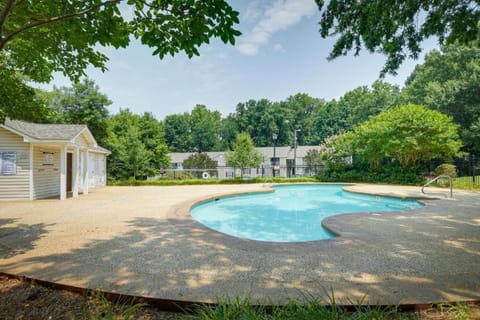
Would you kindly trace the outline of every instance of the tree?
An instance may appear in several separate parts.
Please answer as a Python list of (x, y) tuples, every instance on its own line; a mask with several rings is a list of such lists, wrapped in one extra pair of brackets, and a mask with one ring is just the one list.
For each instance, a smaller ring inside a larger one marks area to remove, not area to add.
[(359, 87), (346, 93), (340, 98), (338, 102), (346, 112), (348, 114), (347, 121), (347, 128), (350, 129), (376, 115), (386, 110), (390, 109), (399, 105), (400, 93), (399, 87), (377, 79), (370, 88), (366, 86)]
[(214, 148), (217, 150), (224, 150), (231, 149), (235, 140), (236, 136), (238, 133), (237, 124), (236, 120), (235, 115), (231, 113), (225, 118), (221, 119), (220, 124), (219, 133), (220, 141), (217, 141), (217, 146)]
[(188, 152), (193, 151), (192, 142), (190, 123), (190, 116), (187, 112), (182, 114), (177, 114), (167, 115), (164, 120), (164, 125), (166, 142), (170, 150), (176, 152)]
[(47, 122), (73, 124), (86, 124), (99, 144), (102, 145), (107, 136), (106, 125), (109, 114), (107, 107), (112, 103), (105, 94), (101, 93), (99, 86), (95, 84), (93, 80), (85, 78), (83, 81), (75, 83), (70, 87), (54, 88), (53, 92), (48, 95), (48, 102), (50, 113), (43, 121)]
[(480, 148), (477, 141), (480, 140), (480, 136), (474, 126), (480, 120), (480, 47), (445, 46), (441, 51), (434, 50), (426, 55), (424, 63), (416, 66), (414, 70), (407, 80), (403, 93), (405, 101), (412, 103), (421, 104), (433, 109), (452, 116), (455, 122), (461, 126), (461, 135), (466, 151), (480, 155)]
[(168, 167), (170, 163), (168, 156), (168, 149), (165, 143), (162, 125), (148, 112), (141, 116), (131, 113), (128, 109), (124, 109), (110, 118), (108, 122), (108, 138), (106, 141), (106, 147), (110, 149), (112, 153), (107, 159), (109, 163), (108, 167), (110, 175), (115, 179), (142, 178), (158, 174), (160, 168)]
[(254, 168), (259, 166), (262, 162), (262, 155), (256, 150), (252, 140), (250, 136), (246, 132), (238, 134), (235, 142), (232, 151), (228, 150), (226, 155), (227, 161), (227, 165), (236, 167), (240, 167), (242, 174), (244, 168), (252, 167)]
[(315, 149), (310, 149), (312, 150), (308, 150), (306, 154), (304, 159), (308, 168), (309, 171), (314, 173), (316, 176), (318, 173), (320, 168), (324, 167), (325, 163), (323, 151)]
[(314, 115), (325, 103), (323, 100), (314, 98), (304, 93), (298, 93), (289, 97), (283, 102), (286, 112), (291, 115), (291, 116), (283, 121), (287, 120), (288, 132), (289, 133), (288, 144), (293, 146), (293, 131), (296, 129), (301, 129), (301, 134), (297, 136), (298, 144), (305, 145), (313, 145), (321, 143), (318, 133), (314, 127)]
[(349, 112), (346, 109), (344, 104), (341, 104), (335, 100), (331, 100), (318, 108), (314, 114), (313, 125), (314, 129), (317, 133), (318, 138), (319, 142), (323, 142), (330, 137), (338, 134), (343, 131), (348, 129), (349, 126), (347, 121)]
[(135, 178), (136, 179), (142, 179), (151, 174), (152, 170), (150, 163), (153, 157), (153, 152), (147, 149), (140, 139), (140, 133), (138, 127), (127, 127), (123, 135), (118, 138), (116, 163), (115, 164), (118, 173), (117, 177), (123, 179)]
[(0, 59), (0, 123), (3, 123), (6, 117), (28, 121), (36, 122), (48, 116), (48, 108), (43, 98), (43, 93), (39, 94), (38, 90), (33, 88), (28, 85), (26, 79), (19, 72), (8, 72)]
[(213, 150), (214, 147), (218, 139), (218, 131), (220, 124), (221, 114), (217, 111), (210, 111), (203, 105), (197, 105), (192, 111), (189, 118), (190, 122), (190, 126), (191, 140), (194, 150), (200, 153)]
[[(212, 169), (216, 169), (217, 165), (217, 162), (212, 159), (205, 153), (195, 153), (188, 157), (183, 163), (183, 167), (186, 169), (199, 169), (203, 170), (201, 171), (194, 172), (194, 174), (197, 178), (201, 178), (204, 171), (203, 169)], [(213, 174), (214, 172), (215, 171), (210, 170), (208, 174)]]
[(252, 99), (246, 102), (237, 104), (235, 115), (237, 123), (238, 132), (242, 132), (246, 133), (251, 137), (253, 137), (254, 144), (258, 146), (269, 146), (272, 142), (272, 134), (278, 132), (278, 128), (276, 124), (274, 111), (272, 102), (266, 99), (256, 100)]
[[(199, 54), (198, 48), (212, 37), (218, 37), (225, 43), (235, 44), (235, 37), (241, 33), (233, 28), (239, 22), (237, 13), (223, 0), (193, 0), (189, 1), (159, 0), (72, 0), (66, 1), (34, 0), (5, 0), (0, 3), (0, 60), (7, 61), (10, 70), (18, 71), (36, 82), (49, 82), (53, 72), (61, 72), (72, 80), (79, 80), (88, 64), (106, 71), (105, 63), (109, 59), (99, 51), (99, 46), (127, 47), (131, 37), (140, 40), (143, 44), (153, 48), (153, 54), (162, 58), (168, 54), (173, 55), (183, 50), (189, 57)], [(131, 18), (121, 12), (131, 10)]]
[[(320, 23), (320, 33), (323, 38), (333, 36), (337, 38), (328, 59), (335, 59), (353, 50), (357, 56), (363, 47), (370, 52), (380, 52), (388, 56), (380, 75), (388, 73), (395, 74), (400, 65), (407, 56), (416, 59), (421, 51), (421, 42), (430, 37), (438, 37), (440, 44), (466, 44), (473, 43), (479, 40), (480, 30), (480, 12), (477, 0), (445, 0), (441, 1), (433, 0), (402, 1), (394, 0), (365, 0), (357, 1), (331, 0), (323, 11)], [(325, 1), (321, 0), (316, 1), (321, 11)]]
[(162, 123), (155, 118), (152, 113), (145, 112), (139, 119), (139, 124), (140, 138), (146, 149), (153, 153), (149, 163), (150, 167), (148, 174), (157, 174), (160, 168), (168, 168), (170, 165), (170, 160), (168, 156), (168, 148), (165, 139), (165, 132)]
[(448, 159), (458, 155), (461, 144), (458, 134), (459, 126), (452, 122), (452, 118), (437, 111), (431, 110), (425, 107), (411, 104), (406, 105), (384, 112), (355, 128), (352, 135), (354, 153), (369, 162), (371, 166), (378, 167), (383, 159), (394, 159), (404, 166), (415, 166), (421, 161), (426, 161), (434, 159)]

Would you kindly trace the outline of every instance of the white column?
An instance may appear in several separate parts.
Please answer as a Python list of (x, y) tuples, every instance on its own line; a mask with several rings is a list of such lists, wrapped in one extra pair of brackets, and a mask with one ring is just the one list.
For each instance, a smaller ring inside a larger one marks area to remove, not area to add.
[(32, 200), (34, 199), (34, 180), (33, 182), (34, 176), (34, 148), (33, 144), (30, 144), (29, 157), (29, 165), (30, 169), (29, 174), (29, 199)]
[(75, 146), (74, 151), (72, 157), (72, 197), (78, 197), (79, 183), (79, 148)]
[(83, 164), (84, 162), (83, 183), (83, 194), (88, 194), (89, 192), (89, 163), (88, 159), (89, 155), (88, 148), (84, 153), (84, 159)]
[(60, 154), (60, 200), (67, 200), (66, 179), (67, 165), (66, 161), (67, 155), (67, 146), (65, 145), (61, 147)]

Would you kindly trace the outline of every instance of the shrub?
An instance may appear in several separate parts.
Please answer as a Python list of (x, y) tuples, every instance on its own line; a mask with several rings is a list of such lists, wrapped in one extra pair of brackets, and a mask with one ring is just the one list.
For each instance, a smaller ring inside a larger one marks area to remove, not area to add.
[(442, 175), (448, 175), (452, 178), (456, 178), (457, 176), (457, 171), (456, 166), (452, 164), (445, 163), (440, 165), (432, 172), (437, 176)]

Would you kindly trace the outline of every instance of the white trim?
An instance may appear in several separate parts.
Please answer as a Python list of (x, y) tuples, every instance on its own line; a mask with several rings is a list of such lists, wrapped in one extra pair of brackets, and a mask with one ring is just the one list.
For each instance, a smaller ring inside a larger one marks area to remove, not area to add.
[(22, 133), (21, 132), (9, 127), (2, 124), (0, 124), (0, 127), (11, 132), (20, 136), (24, 138), (24, 142), (30, 142), (29, 139), (31, 139), (35, 140), (35, 139), (29, 136)]
[(92, 145), (94, 146), (98, 146), (98, 145), (93, 135), (86, 125), (85, 128), (80, 131), (72, 140), (69, 140), (72, 142), (80, 136), (86, 130), (88, 134), (92, 141)]
[(33, 200), (34, 198), (34, 152), (34, 148), (33, 144), (29, 144), (29, 190), (29, 200)]
[(67, 198), (66, 182), (67, 166), (67, 160), (66, 162), (67, 154), (67, 147), (68, 146), (64, 145), (61, 147), (60, 154), (60, 200), (66, 200)]
[(85, 195), (89, 193), (89, 164), (88, 166), (89, 160), (89, 151), (87, 148), (84, 153), (84, 161), (83, 184), (83, 194), (85, 194)]
[(77, 196), (78, 198), (79, 182), (79, 148), (75, 146), (72, 156), (72, 197), (76, 198)]

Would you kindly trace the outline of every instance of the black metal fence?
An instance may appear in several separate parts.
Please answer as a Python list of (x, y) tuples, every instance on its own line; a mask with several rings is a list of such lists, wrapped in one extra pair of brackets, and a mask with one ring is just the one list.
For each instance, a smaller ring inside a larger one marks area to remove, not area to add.
[(457, 158), (452, 161), (447, 161), (437, 160), (427, 163), (428, 170), (433, 171), (437, 167), (443, 163), (450, 163), (456, 165), (457, 174), (457, 178), (454, 179), (457, 185), (469, 188), (480, 188), (480, 156), (474, 155), (468, 155), (468, 156)]
[[(326, 168), (325, 166), (310, 166), (304, 165), (290, 166), (264, 165), (257, 168), (245, 168), (222, 166), (206, 169), (163, 169), (160, 174), (154, 177), (149, 177), (149, 179), (231, 179), (240, 177), (244, 179), (255, 178), (281, 177), (285, 178), (304, 177), (315, 176), (323, 172)], [(437, 160), (424, 163), (428, 174), (432, 172), (440, 165), (444, 163), (450, 163), (456, 165), (457, 176), (454, 180), (457, 186), (468, 188), (480, 188), (480, 156), (472, 155), (455, 159), (452, 161)]]
[(231, 179), (240, 177), (246, 179), (250, 178), (269, 177), (282, 177), (287, 178), (311, 176), (315, 176), (321, 171), (321, 166), (311, 167), (305, 165), (289, 166), (278, 166), (264, 165), (257, 168), (244, 168), (224, 166), (219, 166), (215, 168), (201, 169), (162, 169), (160, 174), (154, 177), (150, 177), (149, 179), (193, 179), (198, 178), (209, 179), (213, 178), (220, 179)]

